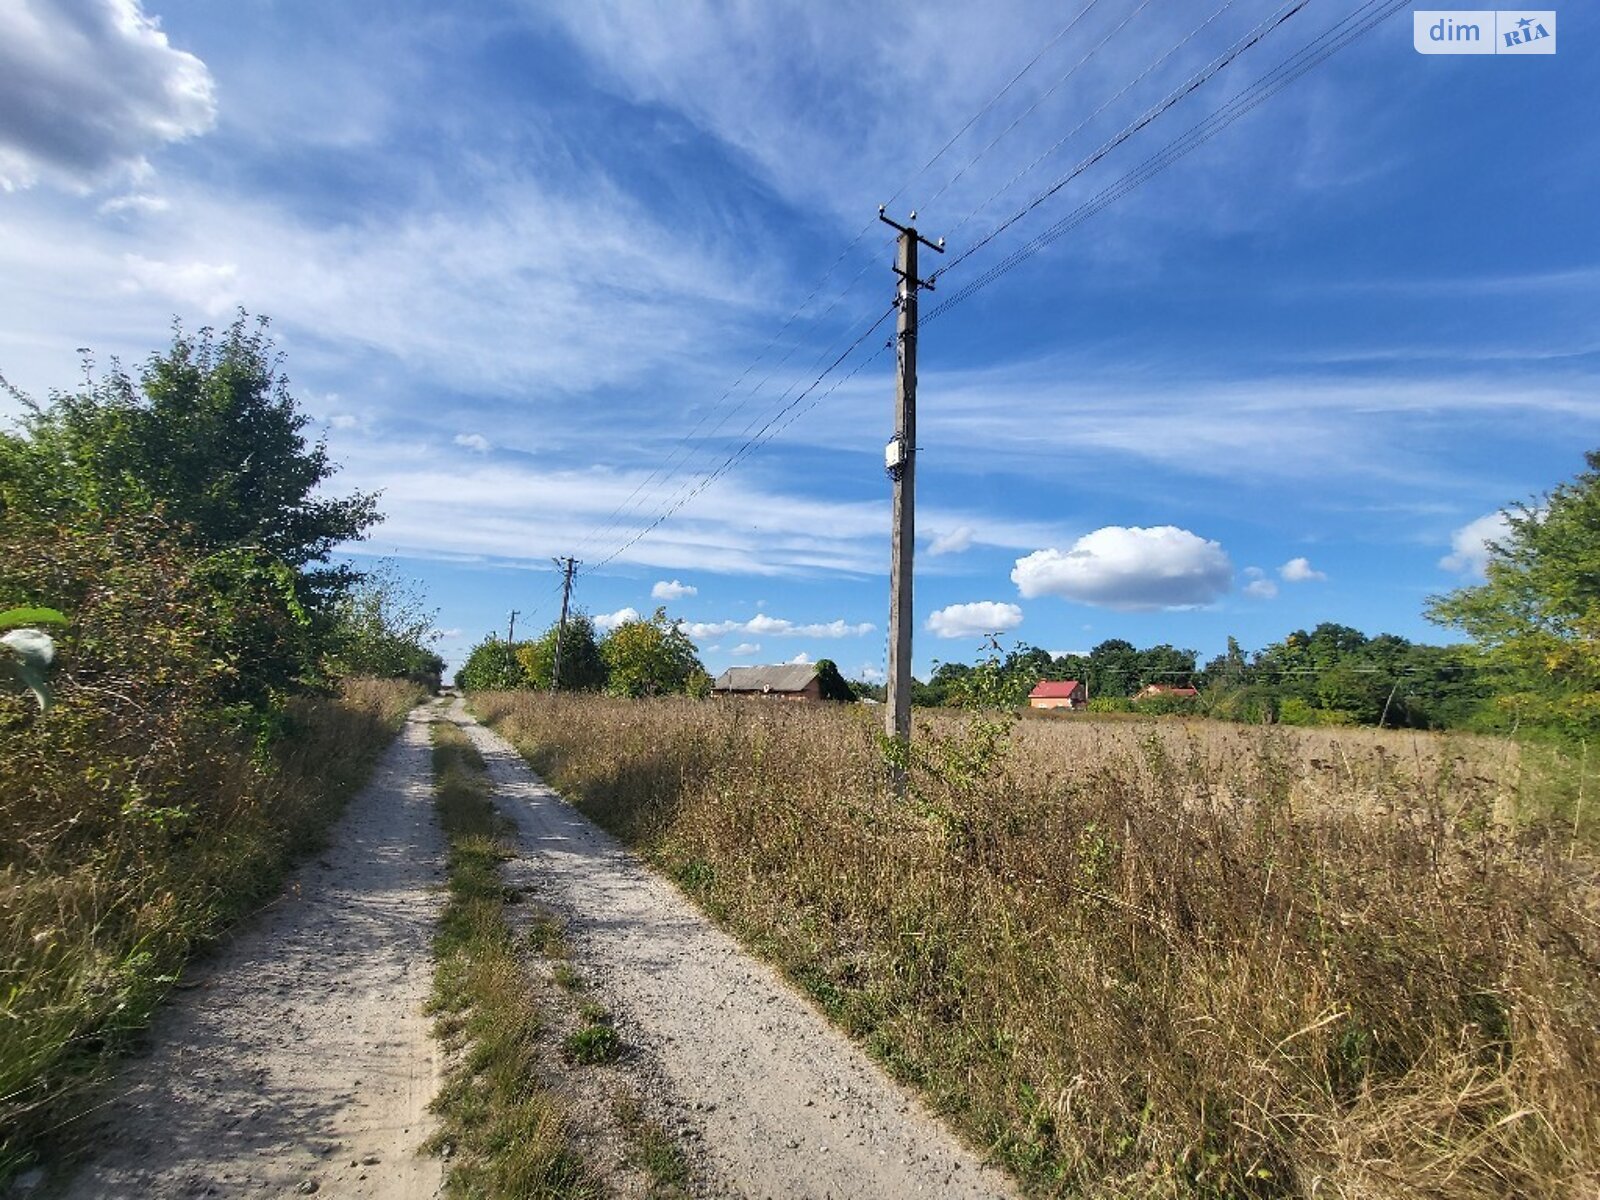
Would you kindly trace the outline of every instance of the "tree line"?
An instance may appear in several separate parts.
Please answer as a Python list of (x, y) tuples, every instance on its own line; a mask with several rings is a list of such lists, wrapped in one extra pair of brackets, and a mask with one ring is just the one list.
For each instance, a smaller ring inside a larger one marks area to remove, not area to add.
[[(600, 637), (591, 617), (581, 611), (569, 617), (563, 632), (555, 622), (537, 639), (509, 643), (492, 633), (474, 646), (454, 681), (463, 690), (554, 689), (558, 635), (560, 642), (560, 691), (602, 692), (630, 698), (678, 694), (706, 698), (714, 683), (680, 621), (669, 616), (664, 608), (657, 608), (652, 615), (621, 622)], [(859, 698), (854, 686), (842, 676), (833, 660), (821, 659), (815, 665), (824, 701), (852, 702)]]
[[(682, 694), (708, 696), (713, 682), (699, 658), (694, 643), (662, 607), (651, 615), (622, 622), (599, 637), (592, 618), (582, 611), (568, 617), (564, 629), (553, 623), (539, 638), (511, 643), (492, 634), (475, 645), (454, 680), (465, 691), (519, 689), (605, 692), (630, 697)], [(557, 639), (560, 643), (560, 676), (556, 679)]]
[[(924, 706), (968, 704), (979, 673), (988, 689), (997, 665), (1008, 702), (1019, 704), (1040, 680), (1078, 680), (1086, 685), (1090, 710), (1192, 713), (1239, 721), (1536, 732), (1582, 741), (1600, 732), (1600, 450), (1585, 454), (1586, 470), (1541, 497), (1506, 508), (1506, 535), (1488, 545), (1483, 581), (1429, 599), (1424, 612), (1435, 624), (1467, 634), (1468, 642), (1441, 647), (1387, 634), (1371, 637), (1347, 625), (1326, 622), (1249, 653), (1231, 636), (1225, 652), (1202, 664), (1196, 651), (1162, 644), (1140, 649), (1124, 639), (1108, 639), (1085, 655), (1059, 655), (1021, 644), (991, 664), (941, 663), (928, 681), (913, 683), (913, 703)], [(882, 699), (883, 685), (854, 682), (858, 693)], [(1195, 688), (1194, 697), (1150, 692), (1155, 688)]]

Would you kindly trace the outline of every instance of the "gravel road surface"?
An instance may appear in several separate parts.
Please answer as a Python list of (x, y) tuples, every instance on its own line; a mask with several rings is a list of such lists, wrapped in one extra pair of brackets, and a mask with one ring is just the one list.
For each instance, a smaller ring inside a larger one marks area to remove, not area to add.
[(668, 883), (545, 787), (506, 740), (474, 722), (459, 704), (451, 711), (485, 756), (502, 810), (518, 822), (523, 859), (507, 866), (534, 899), (564, 917), (577, 969), (613, 1010), (624, 1041), (651, 1060), (651, 1075), (664, 1080), (690, 1137), (699, 1140), (719, 1192), (752, 1197), (985, 1197), (1014, 1195), (1005, 1175), (980, 1161), (793, 990), (774, 970), (753, 958)]
[(422, 1011), (431, 983), (431, 940), (443, 877), (444, 845), (433, 816), (427, 710), (418, 709), (331, 834), (329, 850), (299, 872), (281, 899), (225, 949), (193, 970), (200, 985), (180, 992), (152, 1029), (150, 1052), (131, 1061), (121, 1075), (124, 1092), (92, 1118), (95, 1151), (64, 1193), (72, 1198), (289, 1196), (303, 1194), (421, 1200), (440, 1191), (440, 1164), (415, 1152), (431, 1128), (426, 1108), (438, 1083), (437, 1047)]

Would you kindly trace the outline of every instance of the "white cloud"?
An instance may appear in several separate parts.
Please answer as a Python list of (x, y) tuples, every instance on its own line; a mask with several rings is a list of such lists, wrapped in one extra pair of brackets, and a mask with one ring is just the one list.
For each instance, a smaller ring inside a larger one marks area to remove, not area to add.
[(927, 553), (934, 557), (949, 554), (957, 554), (965, 551), (972, 545), (974, 529), (967, 525), (962, 525), (937, 536), (928, 548)]
[(652, 598), (667, 601), (674, 601), (687, 597), (692, 597), (698, 594), (697, 588), (674, 579), (670, 581), (659, 581), (654, 584), (651, 591)]
[(1210, 603), (1228, 590), (1232, 582), (1232, 564), (1221, 545), (1174, 526), (1145, 528), (1108, 526), (1079, 538), (1069, 550), (1042, 549), (1018, 560), (1011, 576), (1024, 598), (1052, 595), (1086, 604), (1127, 611), (1144, 611), (1198, 606)]
[(988, 601), (950, 605), (931, 614), (926, 621), (927, 628), (941, 638), (955, 638), (979, 636), (989, 633), (1008, 632), (1022, 623), (1023, 613), (1019, 606), (1009, 603)]
[(239, 267), (233, 262), (213, 263), (199, 260), (169, 261), (151, 259), (131, 252), (123, 256), (124, 278), (121, 289), (126, 293), (149, 292), (186, 307), (199, 309), (209, 316), (216, 317), (237, 306), (240, 300)]
[(1324, 581), (1328, 578), (1324, 572), (1314, 569), (1307, 558), (1302, 556), (1291, 559), (1278, 569), (1279, 576), (1286, 582), (1295, 583), (1314, 581)]
[(12, 0), (0, 6), (0, 191), (15, 191), (43, 180), (81, 191), (120, 175), (147, 174), (145, 153), (165, 143), (182, 140), (211, 129), (217, 115), (213, 81), (205, 64), (193, 54), (175, 49), (139, 0)]
[(760, 643), (751, 643), (745, 642), (735, 646), (728, 652), (732, 655), (738, 657), (746, 657), (759, 653), (761, 649)]
[(813, 661), (807, 653), (802, 651), (787, 661), (792, 665), (810, 665)]
[(488, 452), (492, 447), (488, 439), (483, 435), (476, 433), (456, 435), (453, 440), (455, 445), (461, 446), (480, 454)]
[(875, 627), (872, 623), (850, 623), (840, 619), (824, 623), (797, 624), (787, 619), (759, 614), (746, 621), (727, 620), (711, 622), (685, 622), (682, 627), (688, 635), (698, 641), (710, 637), (718, 637), (731, 633), (742, 633), (760, 636), (841, 638), (859, 636), (872, 632)]
[(1439, 560), (1439, 566), (1443, 569), (1465, 575), (1483, 577), (1489, 556), (1488, 543), (1501, 542), (1510, 534), (1510, 526), (1503, 510), (1479, 517), (1453, 532), (1451, 539), (1452, 552)]
[(1244, 594), (1259, 599), (1272, 599), (1278, 595), (1278, 585), (1271, 580), (1263, 578), (1256, 578), (1247, 583), (1242, 590)]
[(609, 632), (622, 624), (640, 619), (640, 613), (634, 608), (629, 606), (608, 614), (597, 615), (592, 618), (592, 623), (597, 630), (603, 633)]
[(103, 215), (116, 215), (133, 214), (143, 216), (149, 216), (165, 212), (170, 208), (170, 202), (162, 196), (146, 193), (130, 193), (109, 199), (100, 205), (98, 211)]
[(329, 419), (329, 425), (334, 429), (343, 431), (357, 428), (361, 423), (360, 418), (353, 414), (341, 413), (332, 415)]

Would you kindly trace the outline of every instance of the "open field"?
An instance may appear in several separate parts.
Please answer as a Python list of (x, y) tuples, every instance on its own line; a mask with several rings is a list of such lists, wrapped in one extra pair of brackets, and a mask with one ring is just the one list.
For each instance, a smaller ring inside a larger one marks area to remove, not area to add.
[(1304, 731), (1193, 724), (1024, 722), (1012, 736), (941, 714), (921, 736), (908, 799), (888, 795), (871, 715), (857, 710), (521, 695), (482, 694), (474, 704), (579, 806), (644, 851), (747, 942), (775, 960), (834, 1018), (1031, 1187), (1043, 1193), (1160, 1196), (1586, 1196), (1600, 1181), (1600, 917), (1592, 856), (1572, 841), (1570, 823), (1535, 819), (1522, 758), (1501, 742), (1338, 730)]

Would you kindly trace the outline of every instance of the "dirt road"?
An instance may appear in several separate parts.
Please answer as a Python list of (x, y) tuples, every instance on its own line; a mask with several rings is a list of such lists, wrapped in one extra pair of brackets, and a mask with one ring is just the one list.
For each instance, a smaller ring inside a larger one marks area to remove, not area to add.
[(471, 721), (458, 704), (452, 711), (486, 758), (500, 808), (518, 824), (522, 858), (508, 865), (515, 883), (565, 918), (577, 966), (617, 1015), (623, 1039), (651, 1060), (653, 1071), (673, 1093), (680, 1119), (702, 1143), (705, 1158), (723, 1194), (757, 1197), (987, 1197), (1013, 1194), (1005, 1176), (979, 1161), (765, 965), (754, 959), (671, 886), (545, 787), (504, 739)]
[(124, 1093), (93, 1117), (96, 1152), (65, 1193), (72, 1198), (333, 1195), (422, 1200), (439, 1192), (440, 1164), (415, 1153), (430, 1127), (426, 1106), (436, 1090), (436, 1046), (422, 1011), (432, 981), (430, 944), (442, 880), (443, 843), (433, 818), (427, 715), (418, 709), (331, 835), (328, 852), (298, 873), (283, 897), (231, 946), (197, 969), (200, 986), (180, 992), (151, 1032), (152, 1050), (123, 1070)]
[[(127, 1064), (122, 1094), (92, 1118), (96, 1152), (66, 1191), (71, 1198), (313, 1195), (421, 1200), (440, 1192), (440, 1164), (415, 1152), (431, 1128), (426, 1106), (438, 1083), (437, 1049), (421, 1011), (431, 983), (431, 945), (445, 851), (432, 811), (428, 724), (439, 709), (418, 710), (333, 834), (328, 853), (304, 870), (268, 914), (200, 969), (201, 985), (181, 993), (152, 1030), (150, 1053)], [(575, 969), (615, 1016), (637, 1078), (678, 1139), (692, 1144), (696, 1194), (754, 1197), (987, 1197), (1013, 1194), (1004, 1176), (979, 1161), (767, 967), (752, 958), (672, 887), (544, 787), (506, 741), (472, 721), (458, 703), (450, 712), (484, 754), (500, 807), (518, 825), (521, 856), (506, 865), (508, 881), (565, 918)]]

